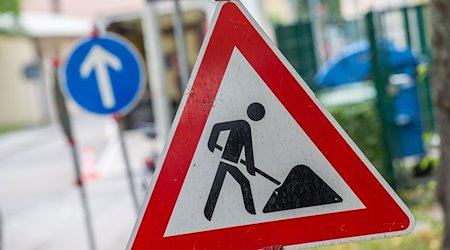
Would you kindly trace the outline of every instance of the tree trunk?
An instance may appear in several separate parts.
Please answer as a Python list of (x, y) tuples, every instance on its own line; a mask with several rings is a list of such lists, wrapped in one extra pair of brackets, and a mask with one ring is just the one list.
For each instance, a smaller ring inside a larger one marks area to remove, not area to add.
[(432, 41), (432, 73), (431, 77), (437, 117), (437, 123), (441, 140), (441, 150), (442, 154), (440, 164), (438, 176), (438, 181), (437, 196), (443, 208), (445, 217), (445, 229), (442, 249), (446, 250), (450, 250), (450, 0), (431, 0), (431, 7), (433, 34)]

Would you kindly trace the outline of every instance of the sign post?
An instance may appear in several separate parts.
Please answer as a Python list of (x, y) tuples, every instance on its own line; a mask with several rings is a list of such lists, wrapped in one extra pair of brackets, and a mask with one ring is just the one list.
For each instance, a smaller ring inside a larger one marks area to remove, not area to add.
[(139, 211), (139, 203), (137, 195), (136, 188), (133, 177), (133, 175), (128, 154), (126, 147), (126, 144), (124, 139), (122, 118), (120, 115), (116, 114), (117, 115), (113, 115), (113, 119), (116, 121), (118, 128), (118, 136), (121, 147), (122, 154), (124, 158), (124, 162), (126, 167), (127, 175), (132, 196), (136, 212), (138, 213)]
[(160, 141), (166, 141), (170, 127), (172, 114), (172, 110), (168, 96), (167, 86), (165, 80), (165, 64), (162, 45), (161, 44), (161, 38), (159, 22), (156, 7), (156, 1), (152, 0), (146, 0), (146, 6), (142, 14), (142, 27), (146, 56), (149, 63), (147, 64), (149, 77), (149, 84), (152, 97), (152, 104), (154, 112), (157, 136)]
[(238, 0), (219, 2), (209, 31), (205, 39), (172, 128), (168, 142), (162, 154), (162, 160), (153, 177), (146, 200), (146, 209), (142, 210), (129, 241), (128, 249), (281, 249), (293, 249), (404, 235), (412, 231), (415, 223), (411, 212), (318, 100), (314, 94)]
[(176, 49), (178, 58), (178, 64), (181, 82), (181, 85), (184, 91), (188, 82), (189, 78), (189, 68), (187, 55), (185, 42), (184, 31), (184, 27), (181, 8), (179, 0), (174, 0), (175, 11), (173, 15), (174, 31), (176, 45)]
[(76, 184), (79, 189), (81, 198), (88, 238), (89, 245), (91, 250), (95, 250), (96, 248), (95, 240), (89, 206), (88, 203), (86, 190), (83, 181), (81, 177), (81, 170), (78, 153), (75, 141), (73, 137), (70, 121), (70, 116), (68, 112), (64, 98), (59, 84), (58, 73), (59, 62), (56, 58), (53, 62), (54, 69), (54, 93), (58, 116), (61, 125), (67, 140), (70, 149), (74, 164), (75, 170), (76, 180)]
[(129, 43), (123, 39), (112, 35), (96, 35), (79, 42), (75, 47), (69, 57), (64, 70), (64, 90), (79, 106), (88, 111), (96, 114), (105, 115), (112, 115), (116, 121), (118, 126), (118, 135), (126, 168), (131, 193), (136, 211), (139, 211), (139, 206), (138, 199), (128, 156), (123, 137), (123, 128), (121, 125), (120, 118), (134, 107), (139, 100), (143, 92), (144, 86), (143, 62), (137, 50)]

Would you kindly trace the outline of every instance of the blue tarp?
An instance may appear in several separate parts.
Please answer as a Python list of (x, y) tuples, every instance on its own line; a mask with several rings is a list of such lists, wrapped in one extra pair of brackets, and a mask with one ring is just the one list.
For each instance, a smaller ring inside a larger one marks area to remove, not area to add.
[[(372, 68), (371, 61), (370, 44), (366, 41), (361, 41), (350, 45), (344, 49), (336, 56), (331, 59), (322, 66), (316, 75), (315, 80), (317, 85), (321, 87), (331, 87), (363, 81), (370, 78)], [(391, 73), (401, 73), (414, 74), (418, 61), (413, 54), (413, 52), (408, 48), (402, 50), (395, 47), (393, 43), (389, 42), (380, 42), (380, 53), (386, 64), (393, 72)]]

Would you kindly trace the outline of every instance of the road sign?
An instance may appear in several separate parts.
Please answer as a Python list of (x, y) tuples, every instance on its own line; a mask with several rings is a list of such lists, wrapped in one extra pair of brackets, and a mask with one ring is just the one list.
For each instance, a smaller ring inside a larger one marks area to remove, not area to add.
[(169, 142), (163, 153), (163, 159), (153, 178), (146, 202), (147, 206), (141, 213), (130, 240), (128, 249), (256, 249), (273, 246), (313, 246), (408, 234), (414, 228), (414, 218), (404, 204), (326, 110), (322, 106), (308, 87), (262, 30), (238, 1), (219, 2), (210, 30), (207, 35), (173, 126)]
[(144, 83), (143, 66), (142, 60), (137, 51), (131, 44), (118, 36), (108, 35), (87, 38), (79, 42), (75, 47), (69, 57), (64, 70), (65, 84), (64, 88), (74, 101), (84, 109), (91, 112), (99, 114), (107, 114), (118, 113), (123, 114), (132, 109), (139, 99), (143, 90)]

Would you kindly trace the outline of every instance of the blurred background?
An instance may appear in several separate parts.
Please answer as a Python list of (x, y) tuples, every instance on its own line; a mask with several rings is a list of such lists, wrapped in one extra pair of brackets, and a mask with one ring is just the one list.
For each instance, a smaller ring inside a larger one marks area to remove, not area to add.
[[(143, 201), (146, 189), (181, 98), (217, 3), (212, 0), (151, 1), (137, 0), (0, 0), (0, 250), (40, 249), (90, 249), (88, 233), (98, 249), (124, 249), (137, 216), (129, 184), (118, 125), (121, 126), (133, 176), (134, 194), (139, 203)], [(436, 176), (441, 157), (441, 142), (436, 123), (436, 111), (432, 99), (430, 79), (432, 16), (429, 0), (241, 0), (250, 12), (331, 113), (416, 215), (417, 225), (411, 236), (326, 247), (319, 249), (440, 249), (445, 226), (443, 212), (436, 199)], [(71, 119), (71, 135), (64, 134), (61, 128), (54, 88), (58, 81), (58, 66), (64, 62), (78, 39), (92, 35), (93, 30), (111, 32), (124, 37), (138, 49), (147, 65), (148, 75), (144, 94), (135, 108), (118, 122), (113, 117), (88, 114), (68, 99), (66, 103)], [(81, 173), (76, 174), (70, 148), (76, 145)], [(153, 39), (158, 39), (159, 61), (152, 60), (150, 50)], [(162, 79), (162, 92), (155, 91), (155, 73)], [(150, 62), (160, 62), (159, 72), (152, 69)], [(86, 233), (85, 221), (90, 221), (93, 231)], [(80, 200), (79, 191), (82, 186), (85, 191), (85, 201)], [(165, 112), (152, 108), (162, 103), (166, 106)], [(87, 210), (91, 218), (85, 218)]]

